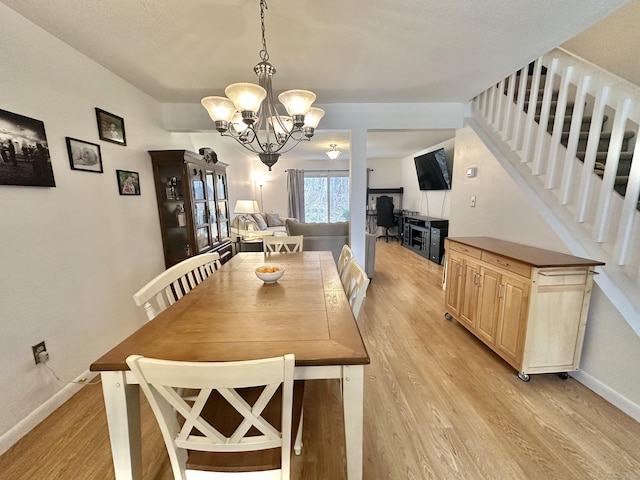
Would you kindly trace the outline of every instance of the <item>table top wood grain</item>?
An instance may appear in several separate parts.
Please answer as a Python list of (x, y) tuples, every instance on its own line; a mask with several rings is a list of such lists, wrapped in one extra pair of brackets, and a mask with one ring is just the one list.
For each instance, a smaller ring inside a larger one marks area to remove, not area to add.
[[(131, 335), (92, 364), (90, 371), (127, 371), (126, 359), (131, 353), (149, 357), (185, 361), (233, 361), (268, 357), (294, 353), (296, 357), (296, 365), (307, 366), (336, 365), (361, 365), (370, 363), (368, 354), (339, 278), (331, 252), (309, 252), (278, 254), (239, 253), (215, 273), (173, 305)], [(260, 265), (279, 265), (285, 267), (285, 273), (276, 284), (264, 284), (253, 272)]]

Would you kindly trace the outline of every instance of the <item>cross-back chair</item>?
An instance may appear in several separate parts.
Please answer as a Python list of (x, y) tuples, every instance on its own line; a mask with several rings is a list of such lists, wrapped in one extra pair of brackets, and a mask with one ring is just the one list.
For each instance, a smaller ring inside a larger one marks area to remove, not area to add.
[[(182, 362), (153, 359), (132, 354), (126, 361), (147, 398), (160, 427), (169, 455), (175, 480), (183, 480), (195, 478), (289, 480), (293, 401), (293, 379), (295, 360), (293, 353), (281, 357), (233, 362)], [(195, 392), (193, 397), (183, 398), (177, 390), (182, 390)]]
[(337, 268), (341, 280), (344, 284), (343, 277), (347, 271), (347, 265), (354, 257), (353, 253), (349, 245), (345, 244), (342, 248), (338, 261)]
[(345, 269), (345, 273), (342, 279), (342, 283), (354, 316), (357, 320), (370, 280), (360, 265), (353, 258), (347, 265)]
[(218, 252), (212, 252), (191, 257), (173, 266), (163, 272), (150, 281), (133, 295), (133, 299), (136, 305), (144, 307), (149, 321), (151, 320), (194, 288), (216, 271), (221, 265)]
[(264, 247), (264, 251), (269, 253), (284, 252), (288, 253), (297, 252), (303, 252), (303, 235), (299, 235), (297, 236), (267, 236), (263, 237)]

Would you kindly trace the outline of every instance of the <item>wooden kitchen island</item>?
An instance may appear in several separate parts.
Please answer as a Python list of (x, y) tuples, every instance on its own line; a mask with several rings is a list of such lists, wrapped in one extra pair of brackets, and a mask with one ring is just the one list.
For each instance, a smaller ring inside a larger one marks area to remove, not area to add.
[(519, 379), (529, 382), (530, 374), (545, 373), (559, 373), (566, 379), (568, 371), (578, 370), (595, 268), (605, 263), (487, 237), (460, 237), (445, 239), (446, 257), (445, 294), (446, 319), (455, 319), (518, 371)]

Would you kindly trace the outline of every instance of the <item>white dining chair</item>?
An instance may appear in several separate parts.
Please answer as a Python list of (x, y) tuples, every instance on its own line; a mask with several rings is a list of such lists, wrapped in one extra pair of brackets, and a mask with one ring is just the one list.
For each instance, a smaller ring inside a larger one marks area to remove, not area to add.
[(303, 252), (303, 235), (299, 235), (295, 236), (269, 236), (263, 237), (264, 251), (269, 253), (286, 252), (284, 253)]
[(353, 259), (345, 266), (345, 274), (342, 283), (354, 316), (357, 320), (370, 280), (360, 265)]
[(338, 261), (337, 266), (338, 273), (340, 277), (341, 281), (343, 281), (343, 277), (346, 273), (347, 269), (346, 270), (347, 265), (354, 257), (353, 253), (349, 245), (345, 244), (342, 248)]
[[(169, 456), (175, 480), (215, 479), (290, 480), (291, 437), (293, 413), (293, 381), (295, 358), (292, 353), (280, 357), (233, 362), (181, 362), (147, 358), (137, 355), (128, 356), (127, 362), (133, 374), (139, 382), (159, 425)], [(196, 395), (193, 400), (181, 397), (176, 389), (190, 390)]]
[(136, 305), (144, 307), (149, 321), (185, 295), (216, 271), (221, 266), (219, 253), (213, 252), (191, 257), (169, 268), (150, 281), (133, 295), (133, 299)]

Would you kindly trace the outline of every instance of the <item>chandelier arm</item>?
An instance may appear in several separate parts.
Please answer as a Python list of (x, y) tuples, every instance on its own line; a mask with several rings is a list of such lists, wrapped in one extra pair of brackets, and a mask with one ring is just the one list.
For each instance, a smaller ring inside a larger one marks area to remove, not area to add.
[[(235, 140), (242, 146), (248, 150), (256, 154), (263, 153), (263, 150), (256, 149), (253, 140), (251, 142), (247, 141), (243, 141), (240, 135), (233, 134), (226, 132), (221, 134), (220, 136), (233, 138)], [(261, 146), (259, 142), (257, 144)]]
[(311, 141), (310, 140), (310, 139), (305, 137), (298, 140), (295, 140), (295, 143), (291, 144), (290, 147), (284, 150), (280, 150), (279, 152), (281, 155), (286, 153), (290, 151), (294, 148), (301, 142)]

